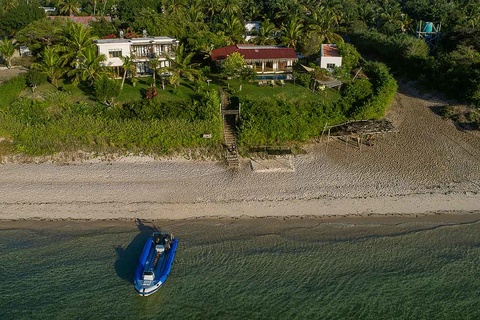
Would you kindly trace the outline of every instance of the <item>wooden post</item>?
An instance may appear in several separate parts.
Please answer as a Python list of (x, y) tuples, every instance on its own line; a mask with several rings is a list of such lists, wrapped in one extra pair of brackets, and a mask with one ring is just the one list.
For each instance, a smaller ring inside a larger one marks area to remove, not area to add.
[(331, 128), (329, 128), (328, 133), (327, 139), (326, 150), (327, 152), (328, 148), (329, 140), (330, 136), (330, 132)]
[(323, 140), (323, 135), (326, 129), (328, 122), (326, 122), (323, 130), (322, 131), (320, 142), (321, 141)]

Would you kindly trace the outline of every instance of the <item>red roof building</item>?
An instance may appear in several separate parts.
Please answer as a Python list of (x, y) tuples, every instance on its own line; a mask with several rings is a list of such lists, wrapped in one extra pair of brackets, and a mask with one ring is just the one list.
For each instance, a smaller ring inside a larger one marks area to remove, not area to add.
[(230, 55), (235, 52), (241, 53), (248, 67), (252, 68), (259, 74), (291, 74), (293, 65), (298, 59), (294, 49), (285, 47), (271, 46), (259, 46), (248, 44), (238, 44), (215, 49), (212, 51), (211, 56), (212, 60), (220, 64)]
[[(101, 19), (94, 16), (49, 16), (47, 17), (53, 20), (65, 20), (63, 21), (69, 20), (73, 22), (82, 24), (89, 27), (89, 23), (93, 21), (98, 21)], [(111, 17), (109, 16), (105, 16), (103, 17), (106, 21), (111, 22)]]
[(338, 47), (334, 44), (322, 44), (321, 48), (320, 57), (320, 67), (331, 71), (342, 66), (342, 58), (338, 51)]

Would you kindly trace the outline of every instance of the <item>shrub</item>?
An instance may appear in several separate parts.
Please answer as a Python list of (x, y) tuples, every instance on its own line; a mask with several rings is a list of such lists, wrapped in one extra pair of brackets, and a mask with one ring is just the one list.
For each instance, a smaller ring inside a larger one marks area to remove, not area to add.
[(145, 95), (145, 99), (149, 100), (152, 99), (158, 95), (158, 91), (157, 88), (152, 86), (147, 89)]
[(37, 86), (47, 81), (46, 75), (43, 73), (35, 69), (31, 69), (27, 72), (26, 77), (26, 83), (31, 87), (33, 92), (34, 92)]
[(18, 98), (18, 96), (23, 89), (25, 89), (26, 85), (25, 75), (21, 75), (10, 79), (1, 84), (0, 85), (0, 108), (3, 108), (9, 105)]
[(117, 80), (112, 79), (105, 75), (103, 75), (95, 80), (94, 84), (94, 88), (95, 96), (100, 102), (106, 105), (113, 105), (115, 98), (117, 98), (120, 93), (121, 89), (121, 85)]
[(389, 107), (396, 93), (398, 86), (395, 80), (385, 64), (377, 62), (369, 62), (365, 64), (365, 73), (369, 76), (372, 83), (372, 87), (374, 94), (362, 105), (356, 108), (353, 114), (354, 119), (377, 119), (383, 117), (387, 108)]

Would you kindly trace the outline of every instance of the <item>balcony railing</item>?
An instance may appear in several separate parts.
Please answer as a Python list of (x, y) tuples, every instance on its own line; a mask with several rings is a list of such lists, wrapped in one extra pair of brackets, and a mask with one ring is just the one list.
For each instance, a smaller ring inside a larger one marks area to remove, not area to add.
[(143, 53), (140, 54), (140, 53), (132, 51), (131, 54), (134, 58), (135, 59), (141, 60), (144, 59), (152, 59), (156, 58), (161, 59), (166, 57), (167, 56), (171, 58), (175, 58), (175, 54), (174, 52), (170, 52), (158, 54), (148, 53), (147, 54)]

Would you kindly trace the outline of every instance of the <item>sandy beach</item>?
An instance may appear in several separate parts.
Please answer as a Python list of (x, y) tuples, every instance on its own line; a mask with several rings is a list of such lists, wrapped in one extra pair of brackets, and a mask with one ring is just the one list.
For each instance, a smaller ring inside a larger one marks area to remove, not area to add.
[(2, 159), (0, 166), (0, 219), (7, 220), (34, 219), (180, 219), (204, 217), (335, 216), (414, 215), (480, 210), (480, 132), (458, 129), (455, 124), (436, 115), (433, 108), (450, 103), (431, 96), (414, 91), (411, 85), (402, 84), (387, 115), (399, 131), (376, 139), (373, 146), (362, 146), (361, 150), (353, 142), (347, 145), (341, 140), (331, 139), (327, 146), (326, 139), (306, 146), (306, 154), (277, 159), (282, 163), (287, 160), (290, 166), (287, 170), (252, 170), (251, 159), (242, 159), (240, 170), (231, 171), (221, 162), (174, 159), (154, 159), (150, 157), (127, 157), (84, 159), (73, 156), (67, 162), (64, 156), (36, 159), (26, 163), (20, 158)]

